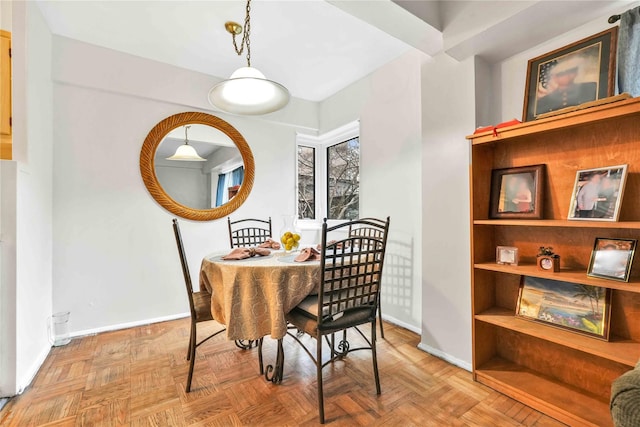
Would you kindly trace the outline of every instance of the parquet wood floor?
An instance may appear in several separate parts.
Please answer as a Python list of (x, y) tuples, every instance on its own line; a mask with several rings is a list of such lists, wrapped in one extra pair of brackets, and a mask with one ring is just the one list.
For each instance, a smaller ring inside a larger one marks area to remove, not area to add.
[[(285, 339), (285, 376), (281, 385), (273, 385), (258, 374), (257, 349), (240, 350), (222, 334), (202, 345), (197, 352), (192, 393), (184, 392), (189, 363), (185, 359), (188, 341), (189, 319), (180, 319), (74, 339), (70, 344), (53, 349), (29, 388), (21, 395), (11, 399), (0, 413), (0, 426), (277, 426), (318, 425), (315, 366), (301, 348), (290, 339)], [(382, 395), (376, 396), (369, 351), (351, 353), (346, 359), (324, 368), (326, 424), (337, 426), (517, 426), (554, 427), (563, 425), (538, 412), (473, 381), (470, 373), (417, 349), (419, 336), (404, 329), (385, 323), (386, 340), (378, 340), (378, 350)], [(265, 364), (275, 361), (276, 342), (265, 338)], [(201, 336), (222, 327), (214, 322), (199, 324)]]

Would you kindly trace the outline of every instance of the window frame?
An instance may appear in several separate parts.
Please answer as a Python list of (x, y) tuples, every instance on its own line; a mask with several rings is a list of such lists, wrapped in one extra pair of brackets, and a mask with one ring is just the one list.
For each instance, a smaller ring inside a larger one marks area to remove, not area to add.
[[(298, 208), (298, 147), (301, 146), (315, 148), (315, 157), (314, 161), (315, 175), (315, 219), (298, 219), (298, 224), (304, 227), (322, 223), (323, 219), (328, 216), (328, 156), (327, 154), (329, 147), (348, 141), (355, 138), (359, 138), (360, 156), (361, 160), (361, 150), (362, 144), (360, 132), (360, 121), (356, 120), (328, 132), (317, 136), (301, 133), (296, 133), (296, 166), (295, 170), (296, 182), (296, 219), (299, 215)], [(330, 224), (337, 224), (348, 220), (343, 220), (327, 219)], [(360, 160), (357, 167), (361, 168), (361, 162)]]

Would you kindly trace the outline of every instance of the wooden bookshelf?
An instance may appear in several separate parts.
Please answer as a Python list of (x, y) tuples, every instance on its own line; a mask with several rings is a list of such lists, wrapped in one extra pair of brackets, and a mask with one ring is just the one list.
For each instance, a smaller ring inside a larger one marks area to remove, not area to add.
[[(595, 237), (640, 239), (640, 106), (639, 97), (500, 129), (497, 136), (487, 132), (469, 136), (472, 154), (471, 179), (472, 233), (471, 238), (472, 256), (473, 378), (569, 425), (612, 426), (608, 404), (611, 382), (635, 365), (640, 356), (640, 260), (635, 260), (628, 283), (586, 276)], [(611, 289), (610, 337), (607, 341), (515, 316), (519, 285), (524, 276), (544, 278)], [(543, 220), (489, 219), (489, 202), (492, 170), (532, 165), (546, 164)], [(577, 170), (628, 164), (628, 174), (618, 222), (569, 220), (567, 216)], [(561, 257), (561, 271), (556, 273), (539, 271), (534, 262), (539, 246), (552, 246)], [(520, 256), (519, 266), (495, 264), (495, 249), (499, 246), (517, 246)]]
[(579, 426), (600, 427), (613, 424), (608, 413), (609, 404), (608, 400), (585, 393), (579, 389), (503, 359), (496, 358), (487, 362), (476, 371), (479, 381), (503, 393), (511, 396), (544, 413), (553, 413), (556, 419), (571, 426)]

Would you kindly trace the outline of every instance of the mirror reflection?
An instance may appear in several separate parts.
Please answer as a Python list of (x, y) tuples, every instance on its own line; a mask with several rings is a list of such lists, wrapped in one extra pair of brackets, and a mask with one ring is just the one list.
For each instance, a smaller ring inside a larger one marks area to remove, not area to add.
[[(221, 131), (211, 126), (200, 124), (188, 124), (174, 129), (164, 136), (155, 153), (155, 172), (159, 183), (166, 193), (177, 202), (185, 206), (195, 209), (208, 209), (222, 206), (236, 195), (244, 178), (244, 165), (241, 153), (231, 138)], [(175, 152), (179, 149), (183, 150), (186, 145), (192, 147), (201, 159), (186, 159)]]

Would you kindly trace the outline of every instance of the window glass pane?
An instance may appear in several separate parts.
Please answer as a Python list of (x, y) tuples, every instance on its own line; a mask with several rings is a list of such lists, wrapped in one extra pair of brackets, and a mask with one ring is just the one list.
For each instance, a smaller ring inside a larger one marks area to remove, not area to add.
[(327, 189), (328, 219), (355, 219), (359, 217), (359, 138), (357, 137), (332, 146), (327, 149)]
[(298, 146), (298, 217), (301, 219), (315, 219), (315, 148), (304, 146)]

